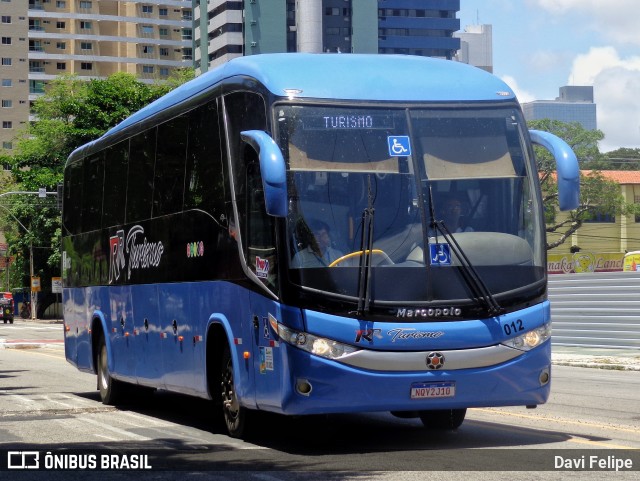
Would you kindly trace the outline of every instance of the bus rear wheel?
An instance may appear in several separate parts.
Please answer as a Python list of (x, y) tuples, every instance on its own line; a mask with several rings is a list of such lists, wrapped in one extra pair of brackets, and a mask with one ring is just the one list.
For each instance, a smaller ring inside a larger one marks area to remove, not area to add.
[(225, 345), (221, 360), (221, 390), (222, 410), (225, 423), (228, 432), (231, 437), (238, 438), (242, 437), (247, 431), (246, 427), (248, 415), (248, 409), (240, 405), (237, 395), (234, 378), (233, 367), (233, 363), (229, 347)]
[(112, 378), (110, 375), (108, 367), (108, 359), (106, 345), (103, 335), (101, 337), (98, 343), (97, 370), (97, 376), (98, 388), (100, 392), (100, 396), (103, 403), (108, 405), (112, 405), (116, 404), (122, 400), (124, 391), (124, 384)]
[(465, 418), (467, 409), (436, 410), (420, 411), (419, 416), (425, 428), (436, 430), (454, 430), (460, 427)]

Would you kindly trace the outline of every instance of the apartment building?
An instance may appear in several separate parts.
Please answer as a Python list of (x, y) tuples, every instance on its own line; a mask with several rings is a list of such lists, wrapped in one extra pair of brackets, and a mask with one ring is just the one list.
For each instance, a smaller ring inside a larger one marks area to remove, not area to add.
[(251, 0), (237, 1), (215, 0), (194, 0), (195, 38), (195, 67), (199, 74), (238, 56), (279, 52), (311, 52), (404, 54), (428, 56), (452, 59), (460, 46), (460, 39), (452, 36), (461, 27), (456, 15), (460, 8), (460, 0)]
[(14, 146), (14, 138), (29, 119), (29, 104), (44, 91), (47, 82), (62, 74), (76, 74), (80, 79), (105, 78), (116, 72), (127, 72), (148, 83), (168, 78), (172, 69), (193, 66), (193, 17), (192, 0), (146, 0), (142, 1), (100, 0), (0, 0), (1, 25), (0, 64), (0, 92), (2, 125), (0, 140), (2, 149), (10, 151)]
[(14, 137), (18, 131), (24, 127), (29, 117), (28, 49), (28, 18), (27, 4), (25, 0), (0, 0), (0, 120), (1, 124), (0, 133), (0, 154), (3, 150), (10, 151), (15, 147)]

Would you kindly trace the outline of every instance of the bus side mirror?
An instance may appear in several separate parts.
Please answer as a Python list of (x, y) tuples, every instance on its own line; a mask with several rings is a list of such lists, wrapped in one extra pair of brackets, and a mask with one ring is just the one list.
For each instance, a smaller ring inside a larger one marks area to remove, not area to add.
[(253, 148), (258, 153), (264, 193), (265, 202), (267, 214), (278, 217), (286, 217), (287, 213), (287, 193), (286, 170), (285, 161), (279, 148), (272, 138), (265, 131), (253, 130), (240, 132), (242, 140)]
[(579, 206), (580, 186), (580, 173), (577, 159), (571, 147), (564, 141), (558, 137), (548, 132), (533, 130), (529, 131), (532, 142), (545, 148), (553, 155), (556, 161), (559, 206), (562, 211), (575, 209)]

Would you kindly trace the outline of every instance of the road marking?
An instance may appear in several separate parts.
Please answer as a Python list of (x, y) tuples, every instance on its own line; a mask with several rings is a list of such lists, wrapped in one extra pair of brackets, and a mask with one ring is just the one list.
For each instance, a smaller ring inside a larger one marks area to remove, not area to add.
[[(18, 352), (22, 353), (35, 354), (52, 358), (59, 360), (65, 360), (64, 351), (55, 349), (48, 349), (52, 352), (56, 352), (58, 354), (54, 354), (43, 352), (43, 348), (45, 350), (49, 348), (45, 347), (40, 347), (42, 348), (26, 350), (22, 349), (8, 349), (8, 352)], [(0, 342), (0, 349), (4, 349), (3, 348)]]
[(12, 324), (14, 325), (10, 325), (5, 326), (9, 330), (13, 331), (18, 330), (27, 330), (31, 331), (36, 330), (54, 330), (58, 331), (63, 332), (62, 324), (54, 325), (55, 326), (47, 325), (32, 325), (34, 326)]
[[(88, 424), (98, 427), (102, 430), (109, 431), (120, 435), (124, 437), (142, 441), (151, 441), (155, 439), (144, 436), (129, 432), (125, 430), (117, 428), (108, 424), (88, 418), (84, 417), (78, 417), (77, 419)], [(94, 435), (101, 436), (95, 432)]]
[(640, 434), (640, 429), (627, 428), (611, 425), (579, 421), (575, 421), (564, 418), (554, 418), (542, 415), (535, 416), (508, 412), (490, 408), (474, 408), (474, 410), (513, 417), (534, 420), (543, 420), (553, 422), (557, 422), (584, 427), (586, 426), (601, 429), (607, 429), (636, 434)]
[(47, 344), (60, 344), (65, 342), (61, 339), (40, 339), (36, 340), (32, 339), (11, 339), (13, 340), (0, 339), (0, 344), (11, 345), (15, 345), (22, 344), (26, 345)]
[(27, 397), (23, 395), (13, 394), (7, 394), (6, 396), (16, 400), (16, 402), (21, 403), (27, 404), (36, 402), (35, 400), (27, 398)]

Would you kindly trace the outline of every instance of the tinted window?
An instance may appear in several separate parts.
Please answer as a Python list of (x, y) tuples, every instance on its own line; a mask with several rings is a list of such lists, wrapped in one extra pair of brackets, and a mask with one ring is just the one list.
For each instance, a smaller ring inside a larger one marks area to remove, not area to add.
[(104, 176), (104, 158), (102, 152), (85, 158), (84, 163), (83, 184), (84, 186), (82, 198), (82, 205), (84, 209), (82, 215), (82, 231), (89, 231), (101, 228), (102, 204), (102, 200)]
[(64, 216), (64, 224), (69, 233), (76, 234), (81, 231), (80, 221), (81, 217), (82, 193), (82, 160), (68, 165), (66, 169), (64, 189), (64, 204), (63, 208)]
[(156, 217), (181, 211), (183, 201), (185, 170), (187, 139), (189, 120), (187, 116), (180, 116), (158, 126), (158, 135), (154, 185), (153, 208), (153, 216)]
[(266, 121), (265, 104), (263, 100), (259, 95), (246, 92), (240, 92), (227, 95), (224, 97), (229, 127), (229, 141), (231, 149), (231, 155), (234, 160), (234, 173), (237, 189), (245, 180), (245, 171), (244, 158), (242, 154), (243, 150), (243, 143), (240, 137), (240, 132), (247, 130), (266, 130)]
[(245, 92), (239, 92), (225, 96), (224, 99), (227, 116), (230, 151), (233, 167), (234, 185), (239, 216), (238, 225), (242, 233), (243, 246), (246, 254), (246, 237), (247, 187), (246, 182), (247, 170), (245, 148), (249, 148), (241, 141), (240, 132), (247, 130), (266, 130), (266, 118), (264, 101), (259, 95)]
[(191, 112), (188, 147), (184, 209), (201, 209), (218, 218), (223, 211), (225, 196), (224, 162), (225, 158), (219, 120), (219, 114), (216, 101), (212, 101), (208, 104), (198, 108)]
[(129, 175), (129, 183), (127, 189), (127, 194), (126, 221), (129, 223), (150, 218), (151, 212), (156, 144), (156, 128), (137, 135), (131, 139), (130, 144)]
[(126, 193), (128, 169), (129, 149), (129, 141), (127, 140), (107, 149), (105, 153), (105, 171), (103, 213), (103, 227), (107, 227), (124, 224), (125, 220)]

